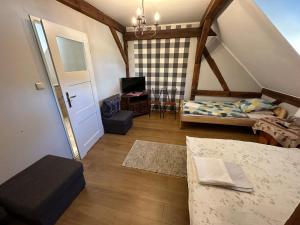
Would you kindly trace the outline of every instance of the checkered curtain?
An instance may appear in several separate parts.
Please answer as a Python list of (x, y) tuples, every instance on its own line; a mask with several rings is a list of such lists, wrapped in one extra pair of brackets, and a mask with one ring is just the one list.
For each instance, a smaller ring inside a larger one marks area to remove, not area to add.
[[(135, 69), (135, 76), (146, 76), (146, 89), (150, 91), (153, 89), (158, 92), (163, 89), (167, 89), (170, 96), (172, 91), (177, 90), (176, 97), (175, 95), (176, 100), (183, 99), (186, 77), (186, 73), (187, 69), (190, 38), (178, 38), (174, 39), (163, 39), (141, 40), (134, 41)], [(166, 92), (163, 92), (161, 97), (163, 102), (167, 100)], [(150, 98), (155, 98), (152, 94)]]

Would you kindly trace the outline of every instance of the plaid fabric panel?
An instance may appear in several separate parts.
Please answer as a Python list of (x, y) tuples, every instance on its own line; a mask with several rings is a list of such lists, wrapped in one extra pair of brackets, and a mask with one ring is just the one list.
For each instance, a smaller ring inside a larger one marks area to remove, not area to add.
[[(154, 90), (158, 93), (161, 89), (168, 89), (170, 98), (175, 89), (177, 89), (176, 96), (175, 95), (176, 100), (183, 99), (188, 61), (188, 57), (190, 42), (190, 38), (178, 38), (174, 39), (163, 39), (141, 40), (134, 41), (135, 69), (135, 76), (146, 76), (146, 90)], [(161, 97), (163, 102), (167, 100), (167, 95), (166, 91), (163, 91)], [(154, 98), (153, 94), (151, 97)]]

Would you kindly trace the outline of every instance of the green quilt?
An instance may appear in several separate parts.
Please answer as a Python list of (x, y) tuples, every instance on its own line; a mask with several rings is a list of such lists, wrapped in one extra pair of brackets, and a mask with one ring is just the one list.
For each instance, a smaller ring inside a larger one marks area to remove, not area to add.
[(183, 113), (185, 114), (200, 115), (205, 115), (221, 117), (227, 117), (244, 118), (248, 118), (247, 114), (243, 113), (234, 103), (230, 102), (226, 102), (206, 101), (185, 101), (183, 105)]

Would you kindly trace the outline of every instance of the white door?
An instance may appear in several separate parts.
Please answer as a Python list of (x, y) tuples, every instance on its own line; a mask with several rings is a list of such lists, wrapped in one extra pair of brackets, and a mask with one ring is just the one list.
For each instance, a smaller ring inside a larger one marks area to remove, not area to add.
[(45, 20), (42, 21), (43, 26), (58, 79), (64, 98), (73, 132), (81, 158), (85, 156), (90, 149), (98, 140), (103, 134), (103, 130), (101, 120), (96, 89), (94, 85), (94, 77), (88, 41), (86, 34), (60, 25), (55, 24)]

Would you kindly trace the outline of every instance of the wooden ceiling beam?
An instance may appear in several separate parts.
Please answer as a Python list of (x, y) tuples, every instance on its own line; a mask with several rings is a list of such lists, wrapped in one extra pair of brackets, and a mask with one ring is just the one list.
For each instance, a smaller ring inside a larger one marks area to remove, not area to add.
[(128, 79), (130, 75), (129, 72), (129, 64), (128, 49), (128, 41), (124, 38), (124, 34), (123, 36), (124, 50), (127, 60), (126, 67), (126, 76)]
[(262, 92), (249, 92), (231, 91), (224, 91), (206, 90), (195, 90), (193, 94), (195, 95), (202, 96), (206, 96), (223, 97), (228, 97), (245, 98), (260, 98), (262, 94), (260, 93)]
[(201, 28), (204, 24), (204, 22), (206, 19), (210, 19), (214, 21), (218, 16), (219, 15), (226, 9), (233, 0), (211, 0), (202, 18), (200, 24), (200, 26)]
[[(201, 33), (200, 31), (199, 33), (199, 28), (182, 28), (178, 29), (173, 29), (163, 30), (159, 30), (155, 37), (152, 37), (152, 32), (150, 31), (145, 31), (144, 35), (142, 37), (138, 38), (136, 37), (134, 32), (126, 32), (125, 35), (125, 39), (128, 41), (141, 40), (160, 39), (182, 38), (200, 37)], [(208, 35), (211, 36), (216, 36), (216, 34), (211, 28)]]
[(112, 18), (101, 11), (87, 2), (83, 0), (57, 0), (57, 1), (70, 7), (73, 9), (82, 13), (89, 17), (94, 19), (110, 27), (112, 27), (123, 34), (126, 32), (126, 27), (121, 24), (117, 21)]
[(194, 100), (195, 98), (194, 91), (197, 90), (198, 86), (200, 73), (201, 61), (202, 56), (206, 41), (207, 41), (208, 35), (212, 22), (209, 18), (208, 20), (206, 20), (203, 26), (200, 38), (198, 38), (197, 43), (195, 58), (195, 62), (194, 66), (192, 83), (191, 94), (191, 99)]
[(199, 37), (198, 41), (199, 45), (198, 43), (196, 50), (195, 64), (197, 64), (201, 63), (201, 59), (205, 46), (208, 36), (209, 31), (212, 24), (212, 20), (211, 19), (207, 19), (204, 24), (202, 30), (200, 38)]
[(209, 31), (211, 28), (213, 22), (220, 13), (229, 5), (232, 0), (211, 0), (205, 12), (200, 24), (200, 32), (201, 34), (199, 39), (198, 37), (197, 46), (195, 60), (191, 92), (191, 100), (195, 100), (195, 94), (198, 86), (200, 74), (200, 69), (202, 56), (208, 36)]
[(225, 80), (222, 75), (222, 74), (217, 65), (215, 61), (211, 56), (207, 48), (205, 46), (203, 53), (204, 56), (210, 67), (214, 73), (216, 77), (221, 85), (224, 91), (230, 91), (230, 90)]
[(116, 31), (113, 27), (109, 27), (113, 37), (115, 41), (120, 52), (126, 67), (126, 78), (127, 77), (129, 76), (129, 69), (128, 70), (127, 68), (129, 68), (128, 62), (128, 55), (125, 50), (127, 50), (127, 42), (125, 43), (124, 41), (124, 50), (122, 44), (118, 36)]

